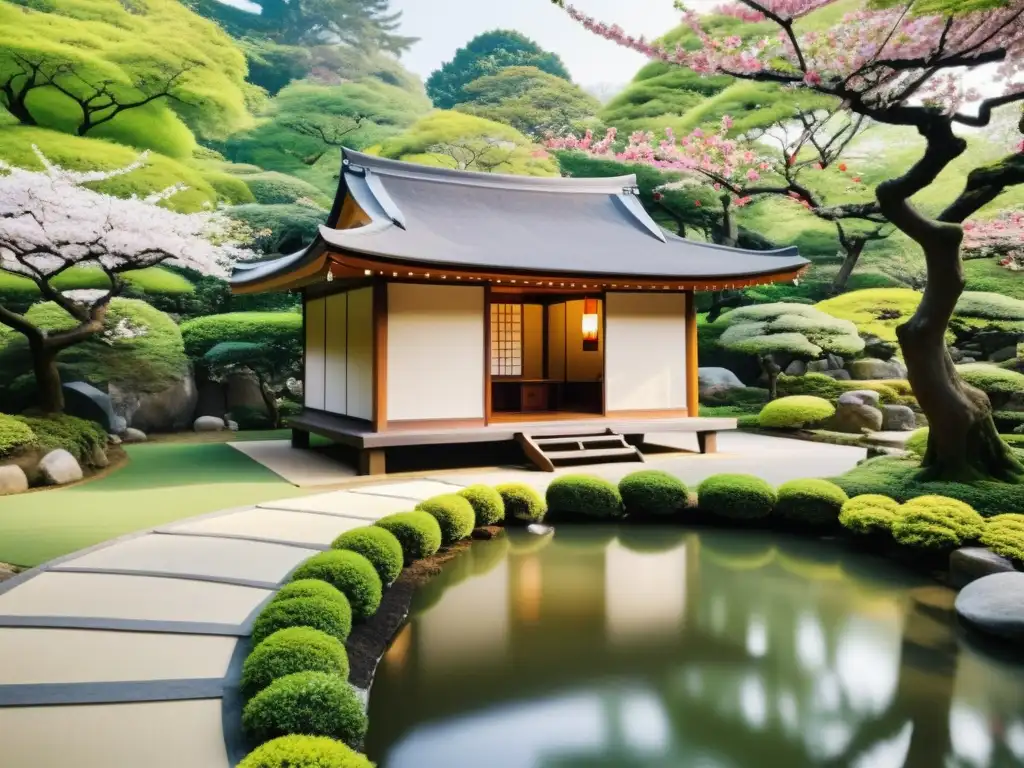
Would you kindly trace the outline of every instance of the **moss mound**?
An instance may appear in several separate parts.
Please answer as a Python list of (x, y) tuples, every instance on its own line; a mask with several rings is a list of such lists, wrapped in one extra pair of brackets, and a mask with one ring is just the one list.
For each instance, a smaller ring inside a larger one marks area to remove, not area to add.
[(900, 510), (900, 503), (885, 496), (874, 494), (865, 494), (855, 497), (843, 504), (839, 517), (840, 524), (847, 529), (854, 533), (864, 535), (883, 533), (890, 533), (893, 524)]
[(680, 514), (688, 505), (688, 489), (684, 482), (675, 476), (660, 470), (642, 470), (630, 474), (620, 480), (618, 488), (626, 513), (631, 516), (644, 517), (667, 517)]
[(765, 518), (771, 514), (776, 502), (776, 492), (767, 482), (753, 475), (723, 473), (708, 477), (698, 486), (698, 503), (701, 510), (716, 516), (735, 519), (746, 520)]
[(436, 519), (440, 527), (443, 546), (449, 546), (471, 534), (475, 524), (475, 514), (473, 506), (467, 499), (457, 494), (442, 494), (426, 500), (417, 505), (416, 509), (428, 513)]
[(580, 474), (571, 474), (558, 477), (549, 484), (546, 493), (546, 504), (551, 515), (561, 517), (581, 517), (601, 519), (614, 519), (621, 518), (625, 512), (622, 499), (616, 486), (608, 481), (595, 476)]
[(892, 533), (896, 541), (906, 546), (929, 550), (951, 550), (976, 540), (982, 535), (985, 526), (983, 518), (969, 505), (951, 498), (931, 495), (916, 498), (904, 503), (892, 526)]
[(1006, 513), (987, 519), (981, 538), (981, 543), (994, 552), (1013, 561), (1019, 566), (1024, 564), (1024, 514)]
[(241, 691), (247, 700), (278, 679), (297, 672), (315, 671), (335, 674), (347, 680), (349, 672), (349, 663), (345, 648), (338, 639), (318, 630), (308, 627), (290, 627), (273, 633), (254, 648), (244, 662), (241, 681)]
[(252, 631), (252, 642), (255, 647), (276, 632), (291, 627), (308, 627), (319, 630), (343, 642), (348, 638), (352, 624), (352, 612), (347, 600), (342, 596), (344, 602), (317, 597), (298, 597), (269, 603), (255, 620)]
[(377, 521), (375, 525), (385, 529), (394, 535), (401, 544), (405, 566), (417, 560), (429, 557), (437, 553), (441, 546), (442, 536), (440, 527), (436, 519), (425, 511), (411, 511), (392, 514)]
[(759, 415), (759, 424), (762, 428), (779, 429), (798, 429), (815, 425), (825, 421), (835, 413), (835, 407), (827, 400), (811, 396), (792, 396), (781, 398), (768, 403), (761, 411)]
[(249, 738), (260, 744), (276, 737), (296, 734), (332, 737), (352, 747), (361, 744), (367, 728), (366, 714), (354, 688), (340, 675), (314, 671), (294, 673), (276, 680), (250, 700), (244, 708), (242, 718), (243, 728)]
[(345, 532), (336, 538), (331, 548), (355, 552), (366, 558), (374, 566), (383, 585), (390, 585), (401, 573), (403, 562), (403, 551), (400, 541), (389, 531), (379, 526), (366, 526)]
[(355, 619), (365, 619), (375, 613), (381, 601), (383, 588), (381, 579), (372, 563), (364, 556), (354, 551), (336, 549), (315, 555), (304, 562), (293, 572), (292, 579), (317, 579), (327, 582), (343, 593), (348, 600)]
[(373, 764), (363, 755), (356, 752), (343, 743), (327, 737), (300, 735), (291, 735), (274, 739), (256, 748), (240, 762), (238, 768), (374, 768)]
[(834, 525), (838, 519), (844, 504), (848, 501), (848, 496), (840, 487), (826, 480), (816, 479), (801, 479), (786, 482), (777, 489), (777, 500), (774, 512), (778, 517), (796, 523), (817, 526), (825, 526)]
[(495, 487), (503, 501), (507, 521), (526, 523), (539, 522), (543, 520), (547, 511), (547, 507), (544, 499), (536, 490), (529, 486), (521, 483), (506, 483)]
[(31, 428), (24, 420), (4, 414), (0, 414), (0, 458), (4, 458), (36, 444), (37, 440), (35, 434)]
[(492, 487), (481, 484), (476, 484), (467, 487), (457, 494), (466, 499), (473, 508), (475, 516), (475, 526), (480, 527), (494, 525), (504, 520), (505, 514), (504, 503), (500, 494)]
[(272, 602), (281, 602), (292, 599), (305, 597), (326, 599), (330, 601), (348, 604), (348, 600), (338, 589), (324, 581), (316, 579), (303, 579), (292, 581), (282, 586), (272, 600)]
[(82, 466), (91, 466), (93, 453), (97, 448), (102, 449), (107, 446), (108, 438), (106, 431), (97, 423), (65, 414), (57, 414), (52, 416), (42, 417), (17, 416), (12, 418), (28, 428), (35, 437), (35, 444), (44, 450), (64, 449), (71, 453)]

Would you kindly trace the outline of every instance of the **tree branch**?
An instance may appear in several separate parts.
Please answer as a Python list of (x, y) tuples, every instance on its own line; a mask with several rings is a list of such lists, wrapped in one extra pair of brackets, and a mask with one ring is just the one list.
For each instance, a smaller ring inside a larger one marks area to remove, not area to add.
[(981, 168), (974, 169), (969, 175), (964, 189), (953, 203), (948, 206), (938, 217), (939, 222), (961, 223), (981, 208), (996, 199), (1006, 188), (1024, 183), (1024, 153), (1018, 153), (1005, 158), (996, 164)]

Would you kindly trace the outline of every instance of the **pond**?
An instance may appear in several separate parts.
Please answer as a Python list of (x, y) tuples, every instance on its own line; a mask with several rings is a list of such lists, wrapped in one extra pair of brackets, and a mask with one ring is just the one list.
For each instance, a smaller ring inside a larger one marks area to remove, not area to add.
[(954, 592), (878, 558), (851, 552), (839, 544), (758, 533), (647, 528), (562, 528), (546, 539), (522, 533), (506, 539), (476, 543), (417, 595), (412, 617), (382, 660), (371, 693), (367, 752), (383, 768), (718, 768), (830, 766), (837, 768), (1007, 768), (1024, 764), (1024, 669), (979, 650), (959, 635), (952, 610)]

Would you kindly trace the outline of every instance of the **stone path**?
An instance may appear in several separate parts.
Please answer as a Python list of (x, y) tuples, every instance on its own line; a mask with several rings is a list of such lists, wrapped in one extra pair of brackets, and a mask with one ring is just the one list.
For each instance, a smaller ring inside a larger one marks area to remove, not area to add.
[(128, 768), (231, 768), (241, 756), (239, 702), (234, 686), (248, 645), (244, 641), (259, 610), (300, 562), (328, 546), (339, 533), (414, 506), (417, 501), (459, 487), (440, 480), (383, 483), (220, 512), (108, 542), (17, 576), (0, 585), (0, 763), (6, 768)]
[(337, 485), (357, 476), (355, 468), (316, 451), (292, 449), (290, 440), (235, 441), (227, 444), (231, 447), (272, 471), (286, 481), (298, 487), (311, 487)]

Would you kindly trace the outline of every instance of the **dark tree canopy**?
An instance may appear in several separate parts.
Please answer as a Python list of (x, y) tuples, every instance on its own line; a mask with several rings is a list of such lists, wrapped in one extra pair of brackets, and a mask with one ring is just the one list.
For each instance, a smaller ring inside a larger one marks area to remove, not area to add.
[(531, 66), (565, 80), (571, 80), (568, 70), (558, 55), (541, 49), (535, 42), (518, 32), (507, 30), (495, 30), (477, 36), (464, 47), (459, 49), (452, 60), (445, 63), (431, 74), (427, 81), (427, 91), (435, 106), (442, 109), (449, 109), (468, 99), (465, 89), (467, 85), (481, 77), (495, 74), (500, 70), (508, 67)]

